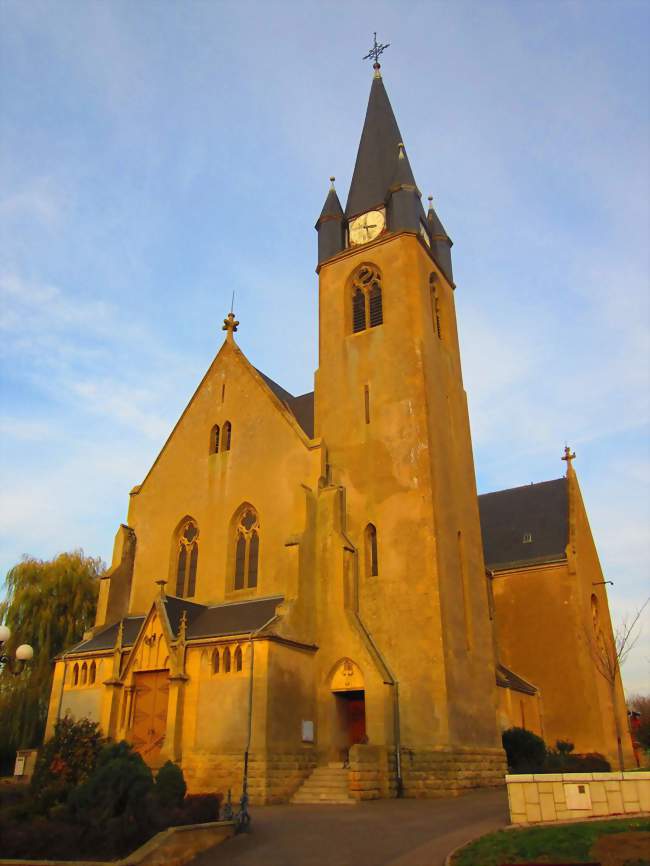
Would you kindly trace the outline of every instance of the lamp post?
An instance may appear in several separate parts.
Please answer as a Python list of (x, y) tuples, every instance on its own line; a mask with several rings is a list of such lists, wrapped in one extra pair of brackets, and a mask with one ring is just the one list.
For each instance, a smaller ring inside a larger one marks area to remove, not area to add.
[(6, 667), (12, 675), (19, 675), (23, 670), (26, 663), (32, 660), (34, 652), (32, 647), (27, 644), (22, 644), (17, 647), (14, 660), (3, 651), (5, 645), (11, 636), (11, 631), (6, 625), (0, 625), (0, 665), (2, 668)]

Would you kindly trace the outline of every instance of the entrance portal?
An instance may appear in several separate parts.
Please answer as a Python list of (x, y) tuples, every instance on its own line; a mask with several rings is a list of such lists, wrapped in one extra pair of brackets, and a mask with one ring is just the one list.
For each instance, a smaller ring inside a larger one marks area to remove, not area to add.
[(138, 672), (134, 674), (135, 696), (131, 740), (134, 747), (150, 766), (156, 766), (165, 737), (169, 687), (169, 670)]
[(345, 734), (347, 749), (354, 745), (366, 742), (365, 694), (363, 690), (336, 693), (337, 702), (339, 706), (339, 712), (343, 730)]

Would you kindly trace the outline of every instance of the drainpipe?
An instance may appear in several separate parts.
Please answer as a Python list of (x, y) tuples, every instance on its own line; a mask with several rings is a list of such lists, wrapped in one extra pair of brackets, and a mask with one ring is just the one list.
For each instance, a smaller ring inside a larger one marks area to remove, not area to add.
[(250, 633), (248, 638), (250, 646), (250, 663), (249, 686), (248, 717), (248, 726), (247, 741), (244, 756), (244, 763), (242, 787), (242, 793), (239, 818), (240, 824), (248, 823), (250, 819), (247, 812), (248, 796), (247, 790), (248, 784), (248, 769), (249, 755), (252, 737), (253, 698), (254, 670), (254, 638), (279, 618), (279, 614), (274, 614), (269, 620), (256, 630)]

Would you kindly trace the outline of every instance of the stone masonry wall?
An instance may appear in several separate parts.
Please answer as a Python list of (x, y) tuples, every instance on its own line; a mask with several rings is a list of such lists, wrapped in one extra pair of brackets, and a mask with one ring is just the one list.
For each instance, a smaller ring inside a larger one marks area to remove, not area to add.
[(611, 772), (607, 773), (536, 774), (506, 775), (511, 820), (513, 824), (548, 822), (602, 816), (650, 812), (650, 772)]
[(413, 751), (402, 748), (402, 775), (405, 797), (430, 798), (447, 796), (459, 793), (466, 789), (504, 785), (507, 768), (505, 754), (502, 749), (439, 749)]

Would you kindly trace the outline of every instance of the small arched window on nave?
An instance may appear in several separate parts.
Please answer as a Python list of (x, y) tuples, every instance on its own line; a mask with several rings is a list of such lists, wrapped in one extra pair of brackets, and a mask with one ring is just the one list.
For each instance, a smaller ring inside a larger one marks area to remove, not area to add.
[(177, 556), (176, 585), (176, 597), (193, 597), (195, 593), (198, 562), (198, 529), (196, 524), (192, 519), (188, 519), (183, 525), (179, 536)]
[(223, 426), (222, 439), (222, 451), (229, 451), (231, 448), (232, 430), (232, 426), (230, 421), (226, 421)]
[(248, 505), (242, 511), (235, 528), (235, 550), (234, 577), (233, 586), (235, 590), (257, 587), (258, 581), (259, 543), (259, 521), (255, 509)]
[(241, 647), (238, 646), (235, 651), (234, 656), (234, 667), (236, 672), (241, 672), (243, 668), (243, 655)]
[(96, 682), (96, 665), (95, 661), (92, 661), (89, 668), (89, 684), (92, 685)]
[(219, 425), (214, 425), (211, 431), (210, 438), (210, 448), (209, 450), (211, 454), (219, 453), (220, 439), (220, 429)]
[(75, 664), (73, 668), (72, 675), (72, 685), (76, 687), (79, 683), (79, 665)]
[(85, 661), (82, 665), (81, 669), (80, 684), (83, 686), (87, 684), (88, 672), (87, 664)]
[(220, 670), (220, 662), (219, 649), (214, 649), (212, 656), (212, 674), (218, 674)]
[(381, 274), (375, 266), (366, 264), (357, 269), (352, 277), (351, 284), (352, 319), (352, 332), (356, 333), (383, 324), (383, 305), (381, 279)]
[(230, 648), (226, 647), (223, 653), (223, 669), (224, 673), (230, 673), (231, 669), (231, 655)]

